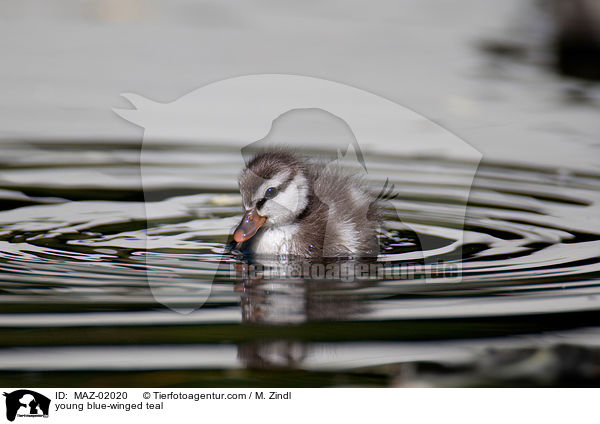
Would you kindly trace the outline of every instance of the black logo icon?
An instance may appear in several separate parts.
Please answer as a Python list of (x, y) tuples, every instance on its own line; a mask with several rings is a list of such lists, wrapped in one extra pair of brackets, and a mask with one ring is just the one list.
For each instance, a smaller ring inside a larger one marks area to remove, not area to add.
[[(45, 396), (34, 391), (28, 390), (17, 390), (11, 393), (4, 393), (6, 400), (6, 416), (9, 421), (13, 422), (19, 411), (19, 416), (30, 417), (42, 416), (47, 417), (48, 415), (51, 400)], [(19, 409), (24, 407), (24, 409)]]

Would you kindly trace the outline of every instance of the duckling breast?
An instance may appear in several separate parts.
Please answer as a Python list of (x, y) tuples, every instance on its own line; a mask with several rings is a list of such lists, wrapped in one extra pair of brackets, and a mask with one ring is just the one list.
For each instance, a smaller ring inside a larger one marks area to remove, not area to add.
[(296, 222), (288, 225), (266, 228), (256, 235), (252, 247), (253, 252), (260, 255), (286, 255), (295, 254), (294, 244), (294, 240), (298, 232), (299, 226)]

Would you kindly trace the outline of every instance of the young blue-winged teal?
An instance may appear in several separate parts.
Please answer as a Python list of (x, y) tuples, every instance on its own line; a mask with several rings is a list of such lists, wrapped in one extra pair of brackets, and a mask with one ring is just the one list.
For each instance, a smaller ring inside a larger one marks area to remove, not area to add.
[(283, 150), (258, 153), (248, 163), (239, 178), (239, 185), (245, 211), (241, 222), (234, 232), (234, 239), (238, 244), (238, 248), (248, 248), (252, 253), (262, 255), (291, 255), (305, 257), (320, 257), (377, 256), (378, 250), (376, 232), (380, 219), (379, 206), (376, 198), (367, 191), (361, 179), (344, 173), (340, 167), (322, 164), (307, 160), (294, 153)]

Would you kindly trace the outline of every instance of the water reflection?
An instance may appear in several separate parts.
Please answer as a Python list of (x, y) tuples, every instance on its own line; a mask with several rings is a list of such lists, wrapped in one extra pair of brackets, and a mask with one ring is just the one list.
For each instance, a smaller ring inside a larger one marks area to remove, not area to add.
[[(365, 298), (357, 293), (359, 288), (372, 286), (377, 284), (377, 280), (345, 281), (338, 279), (319, 279), (289, 278), (263, 279), (259, 277), (252, 279), (244, 279), (234, 287), (240, 294), (243, 322), (271, 325), (286, 324), (296, 324), (313, 321), (325, 321), (348, 320), (365, 313), (368, 309), (364, 302)], [(304, 264), (298, 263), (299, 268)]]
[[(241, 274), (235, 267), (256, 264), (227, 254), (226, 241), (240, 218), (240, 201), (235, 182), (239, 150), (218, 147), (195, 151), (183, 146), (156, 147), (145, 152), (154, 159), (156, 179), (149, 184), (150, 204), (145, 206), (139, 188), (139, 166), (132, 146), (112, 147), (109, 154), (103, 146), (41, 146), (13, 145), (10, 157), (31, 158), (25, 163), (4, 163), (0, 195), (6, 202), (0, 214), (0, 266), (3, 315), (0, 330), (5, 346), (0, 355), (14, 369), (71, 369), (75, 365), (64, 359), (64, 352), (86, 359), (78, 366), (114, 370), (125, 365), (133, 369), (180, 367), (183, 362), (199, 369), (253, 369), (264, 378), (273, 367), (282, 372), (313, 372), (314, 378), (343, 369), (350, 374), (360, 367), (386, 367), (385, 376), (394, 375), (404, 362), (444, 361), (456, 354), (468, 368), (483, 358), (490, 342), (465, 342), (465, 338), (497, 337), (500, 348), (506, 345), (503, 336), (600, 324), (594, 312), (600, 309), (600, 264), (599, 177), (592, 173), (483, 163), (471, 192), (466, 220), (458, 196), (467, 180), (461, 163), (424, 158), (365, 155), (370, 167), (367, 178), (377, 192), (387, 177), (399, 193), (383, 205), (385, 219), (379, 234), (382, 250), (374, 265), (381, 271), (364, 278), (324, 278), (320, 272), (293, 277)], [(175, 172), (179, 175), (168, 189), (161, 184)], [(444, 264), (447, 274), (435, 273), (435, 264)], [(127, 344), (138, 346), (126, 357), (122, 356)], [(31, 346), (15, 356), (9, 348)], [(397, 384), (417, 384), (416, 380), (398, 379)], [(199, 162), (212, 164), (207, 168), (195, 166)], [(528, 343), (538, 349), (538, 339)], [(444, 350), (436, 340), (445, 340)]]
[[(265, 278), (273, 268), (247, 262), (239, 264), (238, 271), (246, 277), (235, 285), (235, 289), (240, 295), (242, 323), (264, 325), (296, 325), (311, 322), (356, 320), (361, 314), (368, 314), (369, 306), (364, 297), (359, 295), (355, 290), (377, 284), (377, 280), (361, 280), (329, 278), (325, 279), (305, 278), (300, 274), (294, 277)], [(305, 358), (314, 347), (305, 342), (296, 340), (279, 340), (258, 339), (238, 344), (238, 358), (249, 368), (274, 368), (301, 369)], [(308, 270), (313, 269), (324, 273), (327, 265), (332, 269), (340, 269), (344, 266), (354, 268), (360, 264), (354, 261), (322, 263), (314, 262), (309, 264), (299, 260), (286, 262), (286, 269)], [(251, 272), (256, 267), (260, 268), (261, 272)], [(275, 265), (279, 270), (283, 267)]]

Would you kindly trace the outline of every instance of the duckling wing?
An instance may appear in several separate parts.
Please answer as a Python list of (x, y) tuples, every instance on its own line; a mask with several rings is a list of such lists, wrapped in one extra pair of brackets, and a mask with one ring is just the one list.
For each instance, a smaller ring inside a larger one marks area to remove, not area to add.
[(325, 221), (322, 225), (324, 231), (323, 250), (323, 256), (377, 255), (377, 246), (376, 231), (379, 225), (379, 215), (376, 199), (366, 190), (366, 185), (362, 179), (356, 176), (348, 174), (338, 167), (328, 167), (314, 172), (313, 187), (314, 194), (326, 207), (326, 212), (319, 218)]

